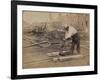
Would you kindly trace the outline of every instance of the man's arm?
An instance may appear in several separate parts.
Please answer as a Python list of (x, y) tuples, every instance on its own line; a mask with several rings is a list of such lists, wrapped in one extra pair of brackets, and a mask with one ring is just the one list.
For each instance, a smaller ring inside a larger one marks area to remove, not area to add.
[(72, 36), (70, 32), (66, 32), (65, 34), (65, 38), (62, 40), (67, 40), (71, 39), (71, 35)]

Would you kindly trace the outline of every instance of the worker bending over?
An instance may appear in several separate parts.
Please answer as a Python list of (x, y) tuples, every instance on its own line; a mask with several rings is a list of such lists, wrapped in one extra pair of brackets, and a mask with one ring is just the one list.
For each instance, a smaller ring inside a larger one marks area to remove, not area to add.
[[(80, 51), (80, 36), (78, 32), (74, 27), (70, 26), (64, 26), (64, 28), (65, 36), (63, 40), (66, 41), (70, 39), (72, 40), (71, 52), (73, 55), (74, 51), (76, 45), (76, 50), (79, 55)], [(60, 55), (61, 55), (61, 54), (60, 53)]]

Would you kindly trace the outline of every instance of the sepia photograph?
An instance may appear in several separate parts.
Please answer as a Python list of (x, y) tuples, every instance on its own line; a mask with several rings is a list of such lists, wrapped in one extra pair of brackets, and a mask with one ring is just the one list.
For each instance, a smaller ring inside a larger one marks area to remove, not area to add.
[(89, 5), (70, 4), (56, 3), (51, 3), (23, 1), (12, 1), (11, 6), (11, 57), (11, 78), (14, 79), (38, 78), (47, 77), (70, 76), (79, 75), (97, 74), (97, 23), (97, 6)]
[(22, 54), (22, 62), (23, 69), (32, 68), (41, 68), (54, 67), (58, 67), (79, 66), (83, 66), (90, 65), (89, 57), (90, 53), (89, 52), (90, 48), (89, 44), (89, 32), (90, 24), (89, 26), (90, 20), (90, 15), (85, 13), (76, 13), (58, 12), (54, 12), (32, 11), (23, 11), (22, 14), (22, 38), (23, 46), (22, 44), (23, 49)]

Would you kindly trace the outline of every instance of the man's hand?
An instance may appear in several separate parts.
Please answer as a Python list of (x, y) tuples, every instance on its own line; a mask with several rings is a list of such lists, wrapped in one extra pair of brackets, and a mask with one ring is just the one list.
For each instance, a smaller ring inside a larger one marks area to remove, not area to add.
[(70, 40), (72, 39), (70, 38), (66, 38), (68, 39), (64, 38), (63, 41)]

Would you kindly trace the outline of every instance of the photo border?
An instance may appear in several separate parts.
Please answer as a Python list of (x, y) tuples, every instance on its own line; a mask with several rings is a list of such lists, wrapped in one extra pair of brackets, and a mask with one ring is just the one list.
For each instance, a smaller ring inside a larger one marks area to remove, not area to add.
[[(95, 5), (91, 5), (71, 4), (59, 3), (55, 3), (41, 2), (25, 1), (11, 1), (11, 78), (14, 79), (20, 79), (31, 78), (35, 78), (50, 77), (54, 77), (65, 76), (69, 76), (82, 75), (97, 74), (97, 6)], [(40, 74), (35, 74), (19, 75), (17, 73), (17, 51), (18, 53), (17, 48), (17, 37), (18, 39), (17, 35), (18, 37), (17, 32), (17, 6), (20, 5), (25, 5), (29, 6), (27, 5), (40, 6), (51, 7), (55, 7), (70, 8), (74, 8), (89, 9), (93, 9), (94, 11), (94, 47), (95, 45), (94, 50), (94, 55), (95, 53), (94, 58), (94, 70), (92, 71), (86, 71), (76, 72), (72, 72), (56, 73)]]

